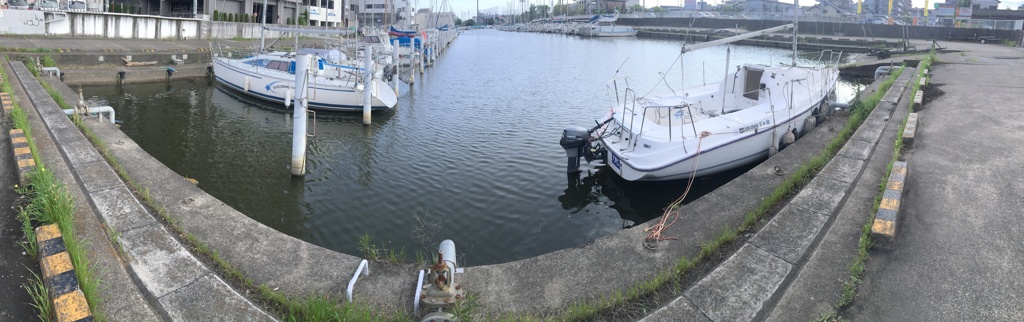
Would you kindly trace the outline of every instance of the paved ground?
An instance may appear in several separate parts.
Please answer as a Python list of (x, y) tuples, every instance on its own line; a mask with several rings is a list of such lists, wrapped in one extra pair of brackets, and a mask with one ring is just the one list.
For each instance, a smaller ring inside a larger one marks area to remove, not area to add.
[[(32, 270), (38, 272), (38, 265), (28, 256), (24, 254), (24, 250), (19, 242), (23, 240), (20, 223), (16, 218), (17, 211), (12, 207), (18, 198), (13, 188), (18, 181), (17, 170), (10, 145), (9, 125), (0, 126), (0, 184), (0, 321), (23, 321), (35, 319), (35, 310), (28, 304), (32, 302), (27, 292), (21, 286), (29, 282)], [(9, 124), (4, 116), (5, 124)]]
[(1021, 49), (995, 45), (979, 45), (970, 48), (970, 52), (942, 55), (932, 69), (932, 86), (938, 90), (927, 90), (915, 147), (908, 157), (910, 174), (902, 207), (905, 216), (894, 252), (872, 252), (863, 283), (854, 304), (844, 316), (855, 321), (963, 321), (967, 320), (1024, 321), (1024, 276), (1024, 227), (1022, 220), (1024, 181), (1022, 134), (1024, 127), (1024, 82), (1020, 76), (1024, 71), (1024, 53)]

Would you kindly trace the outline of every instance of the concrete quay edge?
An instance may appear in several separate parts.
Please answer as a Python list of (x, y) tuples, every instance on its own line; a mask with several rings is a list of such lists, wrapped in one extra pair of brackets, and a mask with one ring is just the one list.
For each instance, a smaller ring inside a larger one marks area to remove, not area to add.
[(867, 138), (868, 150), (860, 153), (838, 153), (805, 188), (800, 191), (774, 218), (759, 231), (737, 252), (674, 301), (651, 314), (643, 321), (661, 321), (694, 309), (698, 310), (713, 321), (749, 321), (766, 314), (761, 312), (771, 309), (771, 300), (781, 298), (787, 287), (786, 283), (796, 277), (803, 265), (802, 261), (822, 237), (822, 232), (828, 230), (866, 168), (867, 159), (851, 158), (847, 155), (870, 156), (877, 147), (883, 132), (890, 123), (891, 110), (887, 109), (889, 104), (897, 105), (908, 86), (902, 86), (911, 80), (911, 73), (909, 68), (901, 75), (857, 131), (861, 139)]
[[(234, 319), (257, 321), (270, 321), (275, 320), (235, 291), (203, 265), (185, 248), (131, 196), (136, 207), (98, 207), (106, 202), (99, 193), (111, 188), (104, 186), (90, 188), (90, 184), (98, 180), (120, 183), (120, 179), (99, 153), (56, 104), (43, 87), (33, 78), (23, 64), (16, 63), (11, 66), (36, 109), (71, 171), (82, 186), (83, 192), (99, 216), (118, 237), (129, 274), (139, 285), (149, 305), (160, 311), (160, 315), (168, 319), (222, 319), (230, 317)], [(180, 297), (166, 296), (171, 293), (189, 292), (193, 297), (212, 299), (208, 302), (228, 302), (217, 311), (199, 310), (189, 307), (182, 307)], [(133, 217), (152, 222), (148, 226), (126, 231), (116, 226), (110, 226), (113, 217)], [(212, 274), (214, 279), (202, 278)]]
[[(496, 313), (554, 314), (575, 303), (596, 300), (603, 294), (626, 290), (638, 283), (649, 280), (683, 256), (695, 256), (703, 241), (711, 239), (722, 227), (739, 225), (747, 211), (757, 205), (759, 199), (750, 196), (766, 196), (786, 177), (775, 175), (774, 166), (778, 165), (788, 172), (795, 171), (836, 135), (823, 129), (829, 125), (840, 126), (839, 121), (821, 125), (822, 130), (814, 131), (769, 161), (753, 170), (745, 179), (737, 180), (721, 191), (683, 208), (684, 220), (691, 221), (688, 225), (671, 228), (665, 235), (681, 237), (684, 241), (665, 242), (654, 252), (642, 248), (644, 234), (641, 228), (631, 229), (599, 239), (588, 246), (563, 250), (516, 262), (467, 268), (461, 283), (480, 294), (480, 301), (486, 310)], [(194, 235), (255, 283), (299, 297), (315, 294), (340, 295), (361, 259), (331, 251), (279, 233), (250, 219), (207, 194), (155, 160), (119, 130), (109, 124), (90, 122), (88, 124), (141, 189), (148, 189), (155, 200), (184, 232)], [(417, 267), (371, 263), (373, 273), (360, 279), (355, 288), (355, 299), (378, 306), (385, 310), (411, 310)], [(571, 271), (577, 273), (552, 276), (535, 276), (538, 271)], [(576, 292), (577, 287), (584, 284), (593, 285), (599, 290), (592, 293)], [(722, 211), (721, 200), (742, 200), (729, 209)], [(522, 297), (515, 294), (544, 293), (541, 297)], [(634, 263), (608, 265), (607, 258), (616, 258), (616, 263)], [(606, 276), (623, 276), (608, 284)], [(701, 213), (723, 214), (718, 216), (697, 216)]]

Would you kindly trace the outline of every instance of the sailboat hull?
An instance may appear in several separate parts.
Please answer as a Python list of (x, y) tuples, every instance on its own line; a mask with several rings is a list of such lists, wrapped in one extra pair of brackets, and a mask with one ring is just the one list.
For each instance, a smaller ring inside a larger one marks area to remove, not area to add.
[[(294, 92), (295, 76), (285, 73), (269, 72), (264, 68), (244, 64), (238, 60), (219, 57), (214, 60), (214, 72), (216, 81), (226, 87), (252, 97), (283, 105), (290, 89)], [(363, 97), (362, 86), (352, 78), (348, 81), (333, 77), (321, 76), (315, 76), (309, 81), (310, 85), (308, 103), (308, 107), (313, 109), (331, 111), (363, 111)], [(390, 109), (397, 104), (397, 97), (392, 89), (383, 80), (374, 78), (371, 89), (371, 109), (376, 110)]]

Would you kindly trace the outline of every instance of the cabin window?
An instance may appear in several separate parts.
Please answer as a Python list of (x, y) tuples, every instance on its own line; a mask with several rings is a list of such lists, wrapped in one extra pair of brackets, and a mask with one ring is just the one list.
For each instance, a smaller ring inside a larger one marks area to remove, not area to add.
[(266, 65), (266, 68), (271, 69), (276, 69), (274, 70), (280, 69), (281, 61), (273, 61)]
[(759, 97), (759, 92), (761, 88), (761, 84), (760, 80), (763, 74), (763, 70), (746, 69), (746, 76), (744, 82), (744, 89), (743, 96), (750, 99), (757, 100)]

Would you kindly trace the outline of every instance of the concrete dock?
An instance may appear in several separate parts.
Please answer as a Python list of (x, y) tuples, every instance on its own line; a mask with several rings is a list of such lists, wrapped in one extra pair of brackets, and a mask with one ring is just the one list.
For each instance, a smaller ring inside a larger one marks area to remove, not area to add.
[[(1024, 298), (1017, 292), (1024, 282), (1015, 272), (1024, 270), (1024, 236), (1019, 224), (1024, 182), (1017, 180), (1024, 148), (1018, 147), (1016, 129), (1022, 129), (1020, 102), (1024, 85), (1017, 75), (1024, 71), (1024, 50), (989, 44), (947, 43), (963, 53), (943, 54), (931, 68), (933, 76), (925, 95), (915, 147), (904, 155), (914, 175), (908, 179), (903, 207), (906, 216), (893, 252), (871, 252), (863, 283), (852, 304), (839, 312), (844, 319), (871, 321), (910, 320), (1024, 320)], [(908, 72), (893, 89), (831, 164), (769, 222), (717, 268), (647, 316), (634, 317), (651, 321), (813, 320), (830, 311), (840, 297), (861, 229), (868, 220), (885, 170), (892, 157), (897, 130), (912, 101)], [(576, 303), (594, 301), (615, 292), (623, 292), (671, 268), (681, 256), (691, 258), (724, 227), (732, 227), (785, 177), (771, 171), (776, 165), (790, 173), (823, 148), (836, 134), (825, 130), (829, 125), (840, 128), (844, 118), (835, 117), (773, 158), (715, 192), (684, 207), (683, 224), (663, 233), (681, 240), (661, 243), (656, 251), (642, 249), (643, 225), (601, 238), (588, 245), (510, 263), (466, 268), (463, 284), (480, 295), (481, 313), (556, 315)], [(175, 274), (173, 283), (145, 268), (159, 263), (149, 250), (131, 248), (149, 243), (144, 232), (166, 230), (152, 212), (104, 205), (131, 189), (94, 175), (102, 169), (96, 159), (74, 160), (99, 154), (78, 142), (61, 148), (62, 141), (73, 138), (73, 126), (42, 122), (52, 105), (30, 97), (38, 85), (22, 85), (36, 80), (23, 77), (14, 87), (23, 109), (40, 109), (35, 120), (36, 136), (52, 138), (43, 149), (47, 161), (74, 193), (83, 220), (80, 235), (97, 241), (89, 255), (112, 270), (102, 278), (112, 286), (111, 295), (102, 305), (111, 321), (267, 318), (260, 307), (245, 308), (245, 289), (226, 289), (211, 264), (159, 246), (172, 262), (191, 264), (187, 274)], [(300, 298), (315, 293), (342, 294), (360, 259), (356, 257), (332, 252), (270, 230), (219, 202), (160, 164), (109, 123), (87, 122), (135, 183), (148, 190), (181, 232), (197, 237), (254, 282)], [(372, 264), (372, 274), (355, 285), (356, 297), (385, 311), (411, 311), (416, 272), (423, 267)], [(48, 44), (82, 48), (120, 47), (129, 52), (142, 49), (132, 40), (65, 39)], [(113, 225), (128, 242), (118, 252), (102, 229)], [(230, 300), (201, 291), (204, 287), (225, 294), (237, 293), (243, 297)], [(168, 53), (178, 48), (195, 48), (196, 43), (166, 42)], [(20, 40), (39, 47), (42, 40), (3, 39), (6, 48)], [(4, 66), (13, 79), (16, 67)], [(141, 203), (126, 198), (122, 204)]]

